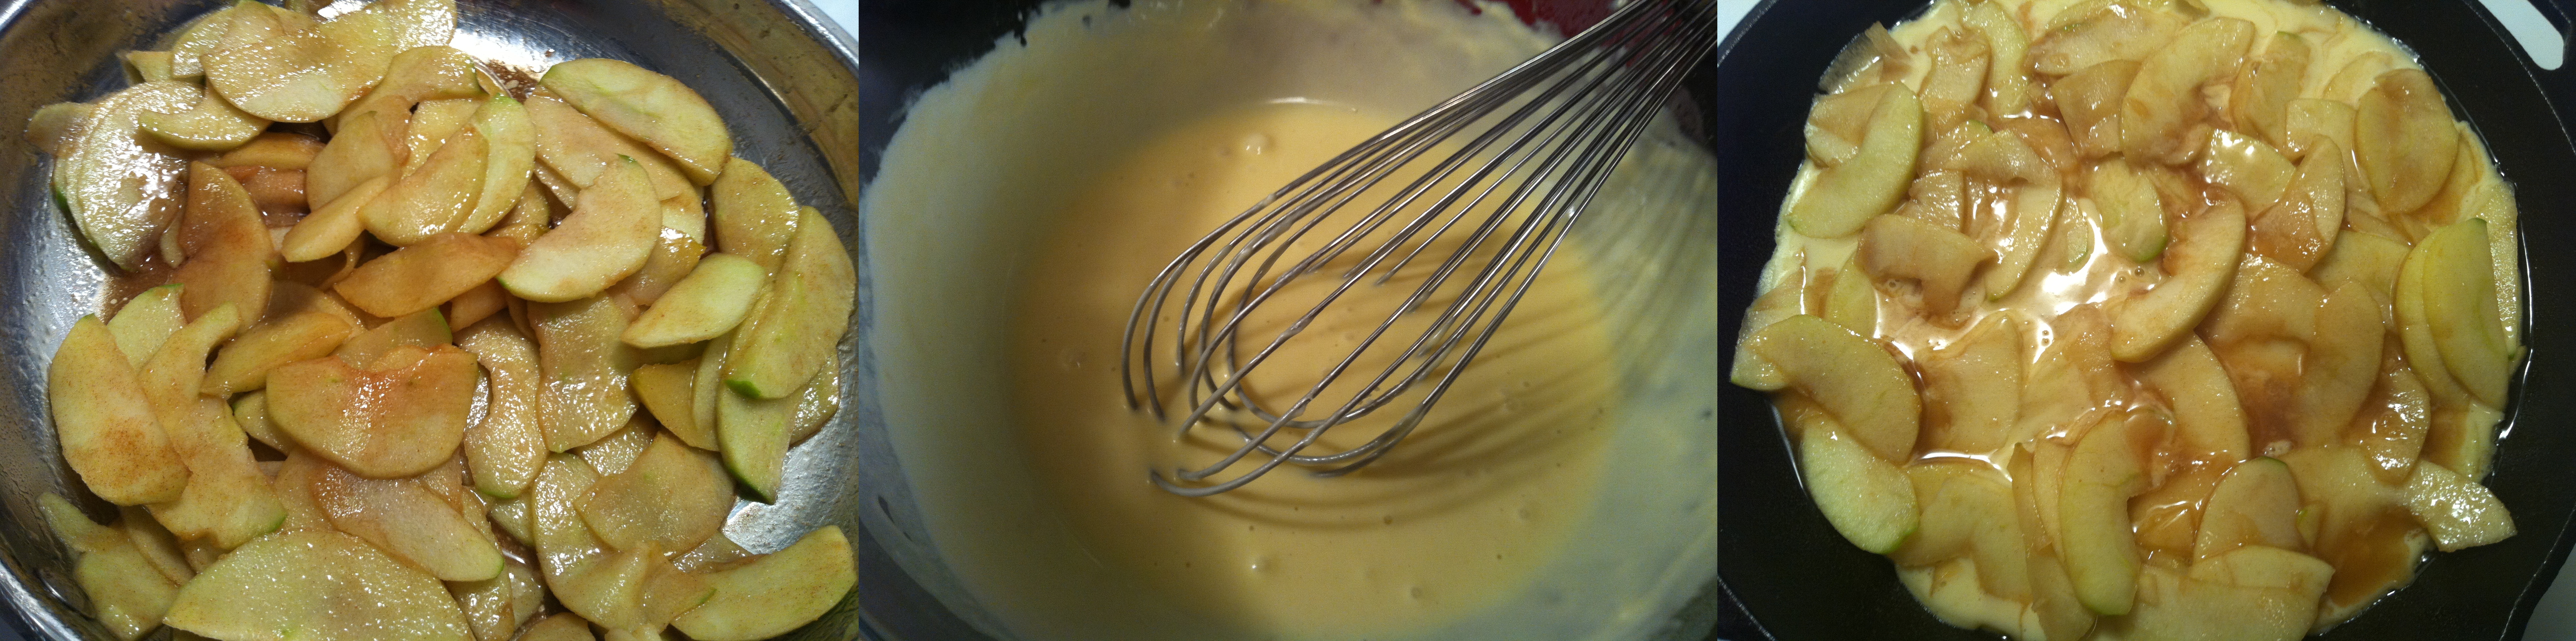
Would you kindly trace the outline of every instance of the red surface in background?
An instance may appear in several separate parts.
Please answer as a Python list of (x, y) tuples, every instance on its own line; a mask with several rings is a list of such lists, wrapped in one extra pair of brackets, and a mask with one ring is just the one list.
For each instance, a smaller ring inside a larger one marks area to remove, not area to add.
[[(1556, 26), (1561, 35), (1569, 37), (1606, 17), (1612, 10), (1609, 0), (1501, 0), (1507, 5), (1524, 21), (1533, 25), (1550, 24)], [(1472, 10), (1476, 8), (1474, 0), (1457, 0)]]

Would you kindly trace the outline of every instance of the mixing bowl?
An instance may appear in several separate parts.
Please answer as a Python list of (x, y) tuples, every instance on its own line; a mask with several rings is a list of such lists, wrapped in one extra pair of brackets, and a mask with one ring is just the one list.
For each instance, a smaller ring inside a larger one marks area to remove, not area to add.
[[(87, 494), (59, 454), (43, 390), (47, 363), (76, 318), (99, 310), (102, 283), (113, 267), (82, 244), (66, 216), (47, 195), (50, 161), (15, 134), (35, 109), (52, 102), (91, 99), (126, 85), (116, 51), (151, 48), (163, 32), (228, 0), (0, 0), (0, 130), (8, 131), (0, 166), (0, 272), (0, 346), (0, 468), (0, 566), (0, 596), (16, 614), (11, 623), (25, 639), (105, 641), (114, 637), (83, 613), (87, 600), (73, 579), (70, 551), (43, 524), (36, 497), (52, 491), (85, 503), (94, 516), (113, 516), (113, 508)], [(462, 0), (455, 46), (480, 58), (531, 71), (578, 57), (616, 57), (674, 76), (697, 90), (722, 114), (736, 142), (735, 154), (762, 164), (799, 199), (831, 218), (847, 247), (860, 248), (855, 204), (860, 183), (857, 62), (852, 42), (805, 0)], [(821, 434), (794, 450), (780, 504), (739, 504), (726, 533), (753, 551), (775, 551), (824, 524), (858, 532), (862, 492), (849, 461), (856, 459), (855, 426), (873, 420), (872, 384), (860, 345), (865, 328), (854, 328), (844, 345), (842, 411)], [(857, 636), (859, 591), (855, 591), (836, 610), (784, 639), (837, 641)]]

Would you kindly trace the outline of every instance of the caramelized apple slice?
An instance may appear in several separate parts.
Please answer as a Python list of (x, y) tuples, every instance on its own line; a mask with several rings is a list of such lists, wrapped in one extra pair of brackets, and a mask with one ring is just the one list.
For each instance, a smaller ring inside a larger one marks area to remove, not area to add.
[(2337, 239), (2343, 225), (2346, 191), (2344, 175), (2347, 162), (2340, 148), (2330, 141), (2319, 141), (2314, 148), (2316, 152), (2300, 163), (2296, 175), (2286, 186), (2277, 204), (2253, 217), (2249, 229), (2249, 250), (2290, 268), (2304, 272), (2315, 266)]
[(642, 267), (652, 251), (660, 223), (660, 201), (652, 197), (641, 166), (629, 159), (617, 168), (603, 173), (598, 182), (583, 190), (574, 212), (549, 232), (529, 244), (497, 278), (511, 293), (534, 302), (563, 302), (594, 295)]
[(2114, 616), (2127, 613), (2133, 604), (2137, 576), (2141, 561), (2127, 507), (2128, 499), (2151, 487), (2144, 460), (2165, 436), (2164, 422), (2151, 416), (2135, 415), (2125, 419), (2115, 418), (2093, 427), (2081, 438), (2067, 462), (2061, 493), (2059, 549), (2082, 604), (2097, 613)]
[(634, 358), (618, 339), (628, 323), (626, 312), (611, 299), (596, 297), (563, 303), (534, 303), (528, 307), (529, 320), (535, 331), (543, 389), (538, 399), (549, 450), (559, 452), (590, 443), (624, 426), (636, 409), (626, 381)]
[(2516, 530), (2512, 517), (2505, 507), (2487, 488), (2440, 465), (2429, 462), (2418, 462), (2405, 488), (2407, 507), (2433, 536), (2440, 550), (2447, 552), (2499, 542), (2514, 535)]
[(2304, 371), (2290, 416), (2294, 437), (2303, 446), (2321, 445), (2340, 438), (2353, 421), (2378, 379), (2386, 333), (2377, 303), (2361, 285), (2348, 283), (2331, 291), (2316, 316), (2315, 335), (2309, 343)]
[(2084, 68), (2051, 84), (2049, 92), (2077, 146), (2086, 158), (2096, 158), (2117, 153), (2121, 150), (2120, 117), (2121, 103), (2140, 63), (2134, 60), (2110, 60)]
[(337, 358), (320, 358), (279, 367), (270, 374), (269, 414), (279, 427), (316, 454), (356, 473), (373, 478), (396, 478), (419, 474), (446, 462), (461, 442), (474, 389), (474, 357), (449, 345), (426, 350), (405, 345), (385, 355), (377, 369), (360, 370)]
[(1875, 453), (1828, 417), (1818, 417), (1814, 423), (1801, 426), (1798, 447), (1799, 470), (1814, 501), (1835, 529), (1856, 546), (1873, 553), (1885, 554), (1893, 551), (1918, 529), (1920, 515), (1910, 481), (1900, 466)]
[(2120, 361), (2139, 362), (2152, 357), (2200, 322), (2218, 301), (2233, 278), (2247, 228), (2241, 208), (2235, 201), (2223, 201), (2183, 221), (2181, 241), (2169, 247), (2163, 262), (2169, 277), (2145, 293), (2115, 300), (2110, 307), (2113, 355)]
[[(401, 176), (399, 168), (405, 163), (396, 153), (395, 141), (401, 140), (403, 123), (408, 123), (408, 114), (401, 112), (362, 112), (344, 119), (339, 130), (315, 157), (307, 174), (309, 200), (326, 208), (338, 206), (342, 197), (369, 181), (382, 178), (389, 184)], [(352, 214), (374, 198), (347, 204)]]
[(2262, 545), (2291, 550), (2305, 549), (2306, 545), (2298, 528), (2298, 513), (2303, 505), (2289, 467), (2276, 458), (2258, 457), (2235, 465), (2210, 494), (2203, 512), (2193, 558), (2206, 560), (2249, 545)]
[(2258, 139), (2226, 130), (2217, 130), (2208, 135), (2207, 146), (2201, 153), (2197, 171), (2205, 181), (2225, 189), (2244, 204), (2246, 211), (2256, 213), (2267, 212), (2279, 200), (2293, 179), (2296, 167), (2269, 145)]
[(2138, 371), (2139, 380), (2149, 388), (2163, 395), (2173, 411), (2177, 430), (2177, 444), (2188, 452), (2207, 455), (2216, 460), (2241, 460), (2249, 451), (2246, 415), (2226, 371), (2214, 353), (2196, 337), (2186, 336)]
[[(1858, 152), (1870, 118), (1885, 92), (1902, 88), (1894, 84), (1873, 84), (1818, 97), (1810, 111), (1805, 131), (1808, 156), (1820, 166), (1837, 166)], [(730, 162), (744, 162), (737, 157)]]
[(732, 140), (718, 114), (695, 92), (677, 80), (619, 60), (592, 58), (559, 63), (548, 69), (540, 84), (603, 125), (658, 149), (673, 160), (699, 185), (711, 184), (723, 170), (732, 149)]
[(383, 78), (361, 98), (341, 111), (342, 116), (368, 113), (409, 114), (415, 106), (428, 101), (484, 97), (484, 92), (477, 82), (478, 66), (471, 55), (449, 46), (431, 45), (404, 50), (390, 58)]
[[(1925, 313), (1937, 319), (1947, 317), (1957, 306), (1963, 289), (1975, 268), (1994, 256), (1993, 252), (1965, 235), (1908, 217), (1880, 215), (1863, 227), (1858, 254), (1860, 264), (1869, 276), (1880, 279), (1915, 280), (1921, 285)], [(1855, 273), (1837, 277), (1837, 288), (1843, 279), (1860, 277)], [(1871, 320), (1875, 322), (1874, 305)]]
[(2062, 560), (2057, 541), (2059, 537), (2052, 521), (2060, 493), (2056, 485), (2042, 483), (2056, 478), (2039, 476), (2033, 448), (2064, 450), (2065, 445), (2044, 440), (2031, 440), (2014, 449), (2004, 464), (2013, 484), (2018, 528), (2027, 557), (2024, 565), (2031, 597), (2029, 610), (2037, 619), (2036, 624), (2051, 638), (2083, 638), (2096, 624), (2097, 617), (2080, 602)]
[(264, 388), (270, 371), (284, 364), (330, 355), (355, 329), (345, 320), (326, 312), (304, 311), (253, 327), (231, 342), (219, 353), (207, 371), (202, 388), (204, 393), (221, 397)]
[(490, 280), (512, 262), (519, 252), (514, 240), (457, 233), (440, 233), (367, 262), (336, 284), (333, 289), (350, 303), (371, 314), (390, 318), (430, 309)]
[(2290, 101), (2286, 106), (2282, 150), (2291, 156), (2303, 159), (2316, 151), (2322, 143), (2331, 142), (2340, 150), (2353, 150), (2354, 128), (2357, 112), (2352, 105), (2332, 100), (2303, 98)]
[(759, 318), (746, 319), (725, 360), (725, 385), (748, 396), (767, 399), (786, 397), (798, 391), (821, 370), (837, 362), (839, 344), (848, 328), (855, 301), (856, 276), (850, 256), (830, 222), (810, 207), (803, 209), (797, 233), (777, 273), (768, 287), (767, 301), (754, 312)]
[(398, 559), (444, 581), (479, 581), (494, 578), (502, 572), (504, 558), (497, 548), (437, 494), (412, 479), (369, 479), (336, 467), (324, 466), (311, 481), (317, 504), (335, 528), (361, 538)]
[(1761, 330), (1749, 341), (1751, 349), (1780, 368), (1791, 379), (1791, 387), (1817, 402), (1850, 433), (1846, 436), (1887, 461), (1910, 461), (1922, 409), (1911, 380), (1901, 365), (1878, 344), (1816, 317), (1800, 314)]
[(2102, 237), (2112, 250), (2133, 261), (2144, 262), (2153, 260), (2162, 253), (2168, 241), (2164, 211), (2157, 189), (2145, 178), (2137, 174), (2123, 158), (2113, 157), (2096, 164), (2089, 173), (2088, 191), (2101, 218)]
[(57, 200), (65, 207), (85, 239), (111, 262), (128, 271), (138, 269), (163, 232), (179, 214), (179, 189), (184, 160), (145, 148), (136, 134), (141, 113), (177, 113), (195, 106), (201, 92), (192, 85), (175, 82), (148, 82), (124, 89), (97, 101), (87, 117), (65, 133), (60, 149), (69, 150), (54, 163), (51, 179)]
[(2247, 133), (2278, 146), (2288, 146), (2289, 138), (2286, 124), (2288, 103), (2298, 98), (2306, 77), (2312, 54), (2311, 48), (2305, 39), (2293, 32), (2280, 31), (2267, 38), (2261, 52), (2253, 56), (2241, 69), (2230, 92), (2229, 107), (2233, 121)]
[[(1923, 139), (1924, 106), (1910, 91), (1888, 90), (1872, 116), (1859, 151), (1845, 163), (1821, 172), (1799, 197), (1787, 214), (1788, 224), (1803, 234), (1819, 238), (1843, 237), (1858, 231), (1869, 219), (1892, 209), (1911, 181)], [(726, 241), (725, 193), (719, 185), (717, 235), (720, 243)], [(761, 254), (754, 248), (739, 252), (729, 245), (722, 245), (723, 250), (759, 260)]]
[(187, 210), (175, 231), (187, 260), (171, 276), (172, 281), (186, 285), (180, 296), (182, 310), (192, 319), (228, 303), (245, 315), (244, 322), (257, 323), (266, 309), (271, 287), (270, 257), (274, 252), (270, 235), (248, 194), (227, 172), (203, 163), (192, 163)]
[(656, 438), (623, 470), (600, 479), (576, 505), (585, 521), (604, 543), (621, 550), (638, 549), (650, 542), (669, 550), (692, 549), (720, 531), (735, 499), (722, 464), (714, 456), (665, 436)]
[(2382, 210), (2393, 214), (2411, 212), (2425, 205), (2443, 186), (2458, 155), (2455, 121), (2440, 91), (2422, 70), (2398, 69), (2379, 75), (2374, 87), (2359, 98), (2354, 131), (2354, 151), (2367, 184)]
[(1984, 36), (1991, 52), (1991, 62), (1985, 82), (1987, 112), (2000, 115), (2019, 113), (2028, 108), (2036, 90), (2027, 78), (2029, 40), (2018, 21), (1999, 5), (1977, 4), (1969, 7), (1963, 22)]
[(2208, 108), (2200, 93), (2203, 85), (2232, 79), (2254, 36), (2254, 24), (2234, 18), (2208, 18), (2194, 23), (2175, 34), (2173, 40), (2145, 58), (2125, 94), (2121, 115), (2123, 151), (2133, 161), (2150, 161), (2181, 165), (2198, 152), (2209, 129), (2204, 122)]
[(2043, 37), (2033, 44), (2029, 56), (2035, 71), (2048, 75), (2064, 75), (2108, 61), (2142, 59), (2163, 47), (2190, 21), (2182, 16), (2149, 3), (2120, 0), (2095, 0), (2063, 9), (2051, 17)]
[(459, 346), (476, 355), (488, 377), (487, 409), (482, 419), (465, 430), (464, 452), (478, 491), (495, 499), (516, 498), (542, 468), (547, 450), (544, 431), (540, 424), (538, 362), (535, 345), (506, 318), (496, 318), (469, 327), (459, 335)]
[(443, 585), (432, 576), (399, 563), (354, 536), (327, 531), (301, 531), (253, 541), (216, 562), (178, 592), (165, 620), (169, 626), (218, 639), (276, 638), (279, 630), (303, 631), (315, 638), (373, 639), (383, 641), (466, 641), (470, 638), (465, 617)]
[(225, 151), (241, 146), (266, 129), (268, 121), (239, 110), (228, 101), (213, 93), (205, 93), (194, 109), (172, 114), (145, 112), (138, 115), (138, 122), (143, 132), (166, 144), (184, 149), (199, 151)]
[(360, 210), (359, 216), (368, 231), (380, 240), (399, 247), (417, 244), (431, 236), (449, 231), (450, 225), (472, 213), (475, 201), (482, 192), (489, 149), (481, 133), (468, 126), (439, 146), (418, 169), (405, 174)]
[(1999, 300), (2017, 288), (2029, 271), (2055, 222), (2062, 193), (2061, 175), (2045, 164), (2035, 152), (2017, 136), (1995, 131), (1968, 145), (1952, 161), (1952, 167), (1963, 171), (1971, 178), (2014, 188), (2008, 222), (1998, 249), (1996, 265), (1983, 273), (1982, 281), (1988, 300)]
[(2009, 314), (1994, 314), (1978, 324), (1957, 341), (1917, 357), (1926, 388), (1927, 414), (1940, 415), (1943, 432), (1932, 444), (1936, 448), (1971, 453), (1991, 452), (2005, 445), (2017, 415), (2024, 359), (2021, 324)]
[(2417, 290), (2423, 298), (2424, 316), (2444, 364), (2461, 386), (2482, 403), (2492, 407), (2503, 406), (2516, 350), (2506, 338), (2497, 302), (2485, 220), (2472, 218), (2445, 228), (2424, 239), (2408, 262), (2428, 261), (2421, 271), (2423, 283)]
[(1993, 62), (1993, 51), (1985, 39), (1970, 32), (1943, 27), (1923, 41), (1921, 48), (1930, 56), (1931, 68), (1920, 84), (1920, 99), (1929, 120), (1938, 125), (1947, 125), (1968, 118), (1968, 110), (1981, 96)]
[(355, 13), (324, 23), (316, 23), (311, 16), (272, 7), (265, 11), (242, 11), (236, 15), (220, 46), (204, 59), (208, 85), (246, 113), (278, 122), (316, 122), (342, 110), (380, 79), (397, 48), (387, 41), (383, 20)]
[(96, 496), (120, 505), (137, 505), (177, 499), (190, 475), (165, 435), (136, 370), (105, 327), (95, 316), (86, 316), (75, 323), (51, 362), (48, 374), (48, 401), (64, 458)]

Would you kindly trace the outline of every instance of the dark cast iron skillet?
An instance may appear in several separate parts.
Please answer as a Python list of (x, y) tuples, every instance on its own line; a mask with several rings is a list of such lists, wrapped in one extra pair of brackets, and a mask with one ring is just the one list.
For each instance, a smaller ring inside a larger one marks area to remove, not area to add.
[[(2559, 284), (2576, 281), (2576, 257), (2565, 250), (2576, 229), (2576, 150), (2567, 134), (2576, 95), (2576, 66), (2544, 71), (2528, 63), (2503, 27), (2474, 0), (2337, 0), (2329, 2), (2415, 50), (2458, 116), (2482, 133), (2521, 210), (2525, 249), (2528, 360), (2510, 399), (2489, 487), (2512, 511), (2519, 534), (2498, 544), (2433, 555), (2413, 582), (2321, 639), (2517, 639), (2569, 550), (2570, 515), (2576, 511), (2575, 399), (2547, 391), (2576, 383), (2576, 360), (2566, 346), (2576, 302)], [(1729, 384), (1720, 395), (1720, 585), (1735, 602), (1722, 611), (1721, 635), (1738, 640), (1994, 639), (1996, 634), (1952, 628), (1935, 620), (1900, 584), (1889, 560), (1851, 546), (1830, 527), (1798, 483), (1784, 435), (1763, 395)], [(1892, 24), (1922, 12), (1924, 0), (1766, 0), (1720, 45), (1713, 131), (1720, 163), (1720, 331), (1737, 336), (1764, 261), (1772, 254), (1777, 210), (1803, 155), (1802, 124), (1822, 73), (1843, 46), (1873, 22)], [(2549, 0), (2538, 5), (2545, 17), (2566, 34), (2576, 1)], [(1731, 362), (1735, 346), (1728, 340), (1722, 355)]]

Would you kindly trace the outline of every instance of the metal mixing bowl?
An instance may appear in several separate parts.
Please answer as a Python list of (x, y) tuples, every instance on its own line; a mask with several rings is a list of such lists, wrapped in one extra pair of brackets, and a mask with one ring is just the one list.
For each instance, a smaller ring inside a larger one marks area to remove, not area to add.
[[(36, 497), (52, 491), (85, 503), (95, 517), (114, 513), (80, 486), (59, 453), (43, 391), (46, 365), (73, 321), (100, 308), (102, 283), (114, 267), (82, 244), (65, 214), (47, 194), (51, 160), (24, 143), (16, 130), (38, 106), (59, 101), (90, 100), (127, 85), (116, 52), (151, 48), (166, 30), (230, 0), (0, 0), (0, 130), (7, 130), (0, 170), (0, 298), (0, 372), (0, 523), (0, 599), (18, 614), (11, 628), (26, 639), (114, 639), (85, 613), (86, 598), (73, 579), (70, 552), (43, 524)], [(856, 39), (832, 26), (808, 0), (462, 0), (456, 48), (530, 72), (577, 57), (616, 57), (674, 76), (697, 90), (722, 114), (736, 142), (735, 154), (762, 164), (799, 199), (832, 220), (846, 247), (860, 248), (855, 202), (860, 186)], [(863, 273), (854, 326), (842, 346), (842, 410), (819, 435), (793, 450), (779, 504), (739, 503), (725, 532), (751, 551), (775, 551), (824, 524), (860, 533), (855, 435), (859, 423), (875, 421), (872, 371), (862, 350), (867, 291)], [(840, 641), (858, 636), (860, 591), (853, 591), (832, 613), (783, 639)]]

